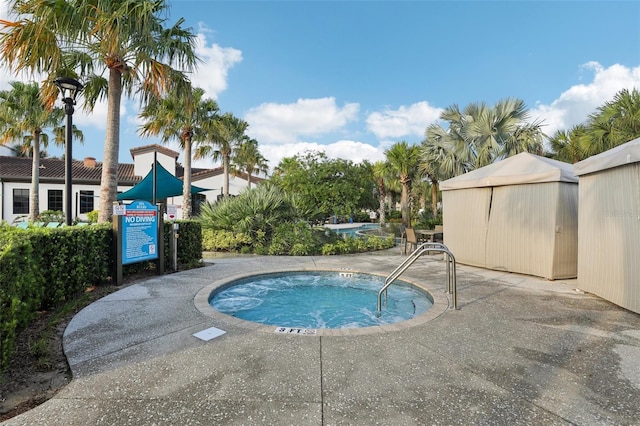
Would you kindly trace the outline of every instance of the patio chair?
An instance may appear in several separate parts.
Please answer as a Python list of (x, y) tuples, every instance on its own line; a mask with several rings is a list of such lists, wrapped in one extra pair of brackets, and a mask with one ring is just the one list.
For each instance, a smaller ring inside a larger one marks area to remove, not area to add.
[(434, 241), (443, 242), (443, 225), (435, 225), (434, 230), (435, 232), (434, 237)]
[(418, 244), (418, 241), (416, 233), (414, 229), (409, 227), (405, 228), (406, 236), (404, 247), (404, 254), (407, 254), (407, 246), (408, 244), (411, 251), (412, 251), (416, 249)]

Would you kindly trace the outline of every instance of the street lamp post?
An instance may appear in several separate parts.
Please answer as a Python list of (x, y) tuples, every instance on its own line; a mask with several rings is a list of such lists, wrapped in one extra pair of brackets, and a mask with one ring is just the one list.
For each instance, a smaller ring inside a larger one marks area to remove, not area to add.
[(65, 222), (67, 226), (72, 225), (72, 116), (74, 112), (74, 106), (76, 103), (76, 97), (83, 87), (81, 83), (74, 79), (70, 78), (61, 77), (55, 79), (54, 83), (59, 89), (62, 96), (62, 100), (65, 105), (66, 121), (65, 136), (66, 134), (65, 145), (65, 215), (66, 219)]

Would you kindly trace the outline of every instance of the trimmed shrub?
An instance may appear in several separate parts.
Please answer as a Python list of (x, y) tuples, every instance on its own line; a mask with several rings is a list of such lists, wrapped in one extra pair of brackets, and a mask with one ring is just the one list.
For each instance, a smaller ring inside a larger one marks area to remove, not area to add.
[(25, 232), (15, 229), (11, 230), (3, 226), (0, 230), (0, 371), (4, 371), (15, 348), (16, 331), (28, 324), (33, 319), (42, 299), (43, 291), (43, 278), (37, 265), (34, 261), (32, 254), (32, 246), (28, 239), (24, 238)]

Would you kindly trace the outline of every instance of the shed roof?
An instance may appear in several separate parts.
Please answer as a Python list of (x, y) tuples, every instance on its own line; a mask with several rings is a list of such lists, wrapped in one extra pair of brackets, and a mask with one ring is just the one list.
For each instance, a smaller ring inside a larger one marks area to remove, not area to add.
[(444, 181), (440, 183), (440, 190), (450, 190), (468, 188), (490, 187), (523, 184), (553, 182), (562, 182), (577, 183), (578, 179), (574, 176), (573, 165), (544, 157), (525, 152), (455, 177)]
[(602, 153), (593, 156), (579, 162), (574, 165), (574, 172), (576, 176), (580, 176), (632, 163), (640, 162), (640, 137), (624, 144), (620, 145)]

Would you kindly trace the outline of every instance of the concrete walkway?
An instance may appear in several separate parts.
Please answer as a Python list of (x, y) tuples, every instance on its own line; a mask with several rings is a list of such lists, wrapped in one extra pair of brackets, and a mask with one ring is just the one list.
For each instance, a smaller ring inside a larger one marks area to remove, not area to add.
[[(593, 296), (576, 292), (576, 280), (552, 281), (458, 265), (458, 311), (447, 309), (445, 265), (437, 256), (424, 256), (402, 278), (427, 287), (437, 299), (434, 307), (423, 316), (405, 323), (369, 329), (335, 331), (304, 336), (274, 333), (275, 327), (259, 326), (217, 313), (205, 306), (209, 290), (236, 276), (279, 270), (327, 269), (389, 274), (403, 259), (396, 250), (375, 254), (317, 257), (237, 257), (212, 259), (207, 267), (156, 278), (127, 287), (88, 306), (75, 317), (65, 332), (64, 345), (75, 379), (48, 402), (3, 424), (19, 425), (211, 425), (215, 424), (348, 425), (477, 424), (483, 425), (632, 424), (640, 423), (640, 316)], [(227, 333), (206, 342), (192, 335), (213, 326)]]

